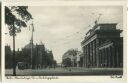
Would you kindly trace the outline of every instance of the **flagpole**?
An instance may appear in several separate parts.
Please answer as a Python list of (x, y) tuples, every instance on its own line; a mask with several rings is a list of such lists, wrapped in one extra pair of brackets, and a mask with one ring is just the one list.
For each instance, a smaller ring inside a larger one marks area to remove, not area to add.
[(31, 70), (33, 67), (33, 62), (32, 64), (33, 54), (33, 37), (34, 27), (32, 22), (31, 26), (32, 24), (32, 29), (31, 42)]

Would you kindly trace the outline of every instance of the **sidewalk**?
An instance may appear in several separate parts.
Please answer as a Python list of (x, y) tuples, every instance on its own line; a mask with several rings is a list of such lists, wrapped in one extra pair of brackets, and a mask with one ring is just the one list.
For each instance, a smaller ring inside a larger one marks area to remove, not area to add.
[[(72, 67), (68, 68), (57, 68), (53, 69), (55, 68), (38, 69), (35, 70), (33, 69), (34, 70), (30, 69), (19, 70), (17, 69), (16, 71), (17, 75), (24, 76), (41, 76), (45, 75), (44, 76), (53, 75), (64, 76), (62, 75), (66, 76), (68, 76), (72, 75), (70, 76), (75, 75), (75, 76), (78, 75), (122, 75), (123, 73), (123, 69), (121, 68), (87, 68), (89, 69), (85, 68), (79, 68), (81, 67), (77, 68), (75, 67)], [(7, 69), (6, 71), (6, 75), (12, 75), (12, 68), (11, 70)]]

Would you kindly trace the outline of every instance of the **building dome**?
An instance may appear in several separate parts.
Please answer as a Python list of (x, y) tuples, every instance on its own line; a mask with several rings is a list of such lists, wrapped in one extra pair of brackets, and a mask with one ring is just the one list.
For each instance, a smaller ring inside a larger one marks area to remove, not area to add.
[[(31, 43), (27, 44), (24, 48), (29, 49), (31, 48)], [(35, 45), (33, 43), (33, 48), (35, 48)]]

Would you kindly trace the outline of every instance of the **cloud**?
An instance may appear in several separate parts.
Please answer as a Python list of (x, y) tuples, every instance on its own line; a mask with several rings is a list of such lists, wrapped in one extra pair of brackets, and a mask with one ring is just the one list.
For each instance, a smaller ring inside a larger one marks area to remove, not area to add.
[[(101, 6), (97, 7), (93, 6), (29, 6), (29, 10), (32, 15), (34, 19), (34, 25), (35, 29), (34, 36), (34, 43), (38, 43), (41, 41), (45, 44), (46, 48), (51, 49), (53, 52), (54, 56), (57, 61), (57, 62), (61, 62), (62, 56), (64, 52), (71, 48), (77, 48), (81, 51), (81, 47), (80, 43), (83, 39), (85, 34), (91, 27), (87, 27), (90, 25), (93, 26), (95, 20), (98, 18), (100, 12), (102, 15), (99, 21), (101, 23), (112, 23), (110, 22), (119, 23), (121, 26), (122, 24), (122, 18), (123, 14), (122, 12), (122, 8), (117, 6), (113, 7), (114, 6)], [(16, 39), (16, 48), (20, 48), (25, 46), (29, 41), (31, 37), (31, 33), (27, 30), (25, 29), (20, 33), (19, 33)], [(10, 37), (5, 36), (5, 37), (11, 41), (7, 41), (6, 39), (6, 43), (9, 43), (11, 46), (12, 44), (11, 40), (9, 39)]]

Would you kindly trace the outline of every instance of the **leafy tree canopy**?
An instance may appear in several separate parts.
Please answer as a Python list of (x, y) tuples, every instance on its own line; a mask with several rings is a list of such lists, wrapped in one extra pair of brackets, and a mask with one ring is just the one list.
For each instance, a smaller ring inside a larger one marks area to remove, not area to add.
[(30, 21), (28, 20), (32, 19), (32, 15), (28, 12), (28, 7), (26, 6), (7, 6), (9, 7), (5, 6), (5, 22), (8, 26), (9, 29), (9, 33), (12, 37), (12, 35), (16, 35), (16, 33), (21, 32), (21, 27), (27, 27), (27, 23), (26, 25), (27, 21)]
[(73, 55), (73, 56), (77, 55), (78, 50), (76, 49), (69, 49), (68, 51), (64, 53), (64, 55), (68, 54), (69, 55)]

